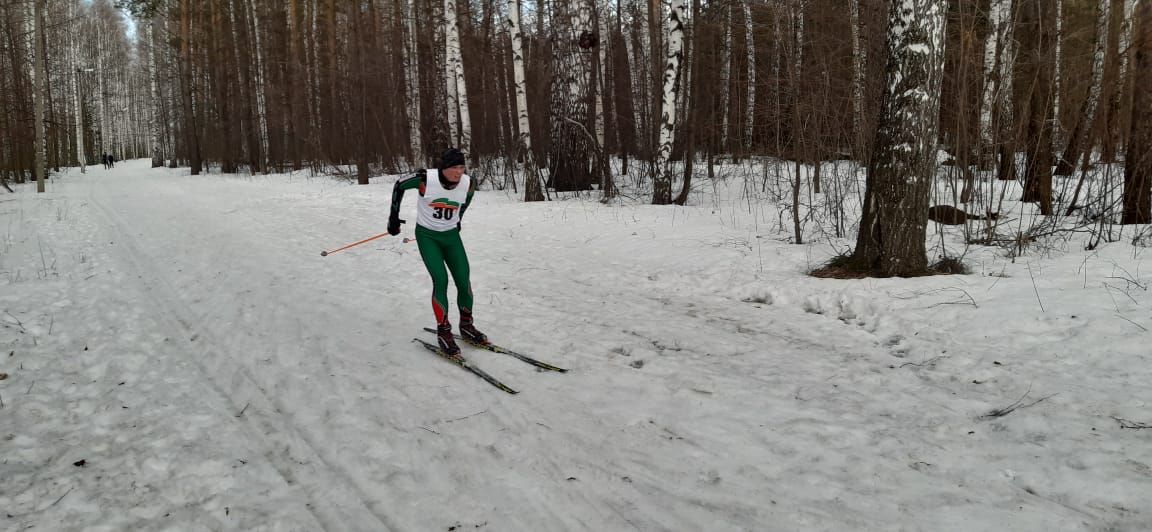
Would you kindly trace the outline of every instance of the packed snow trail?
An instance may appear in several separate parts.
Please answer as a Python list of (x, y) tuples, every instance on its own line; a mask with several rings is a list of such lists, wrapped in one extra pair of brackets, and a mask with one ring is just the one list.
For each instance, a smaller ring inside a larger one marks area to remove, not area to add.
[[(411, 342), (431, 322), (430, 285), (415, 246), (390, 237), (324, 258), (318, 252), (382, 232), (393, 178), (363, 188), (327, 178), (194, 176), (132, 160), (112, 170), (57, 178), (46, 195), (0, 196), (0, 216), (10, 230), (0, 272), (21, 268), (14, 298), (0, 292), (1, 310), (21, 316), (27, 334), (0, 336), (27, 360), (0, 389), (13, 417), (0, 416), (0, 433), (16, 451), (0, 470), (0, 507), (17, 509), (3, 526), (308, 530), (675, 530), (959, 530), (1140, 529), (1152, 523), (1143, 503), (1152, 492), (1152, 454), (1139, 430), (1119, 430), (1110, 415), (1138, 419), (1151, 397), (1146, 347), (1129, 322), (1107, 319), (1112, 311), (1038, 314), (1029, 275), (824, 282), (803, 277), (804, 249), (768, 240), (716, 208), (612, 207), (590, 202), (518, 203), (497, 192), (480, 192), (465, 221), (463, 237), (471, 258), (478, 324), (495, 342), (570, 369), (566, 374), (543, 372), (506, 356), (466, 348), (469, 360), (522, 393), (508, 396)], [(1105, 293), (1044, 291), (1050, 308), (1108, 297)], [(1048, 399), (1001, 420), (979, 416), (1021, 398)], [(956, 303), (957, 291), (976, 295), (985, 308), (1018, 304), (994, 314)], [(1139, 321), (1142, 299), (1115, 307)], [(19, 397), (32, 380), (60, 388), (34, 392)], [(66, 408), (77, 428), (50, 424)], [(1107, 276), (1107, 265), (1091, 263), (1083, 276)], [(1090, 350), (1103, 337), (1116, 338), (1107, 351)], [(116, 518), (96, 510), (125, 507)]]

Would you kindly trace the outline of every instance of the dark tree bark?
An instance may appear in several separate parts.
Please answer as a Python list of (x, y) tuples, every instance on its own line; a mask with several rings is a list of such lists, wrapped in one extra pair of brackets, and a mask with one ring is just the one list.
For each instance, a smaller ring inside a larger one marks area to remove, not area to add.
[(1030, 87), (1028, 100), (1027, 125), (1025, 138), (1026, 154), (1025, 180), (1022, 201), (1039, 203), (1041, 215), (1052, 215), (1052, 176), (1054, 162), (1053, 141), (1053, 101), (1054, 91), (1053, 76), (1055, 56), (1055, 37), (1053, 32), (1055, 17), (1054, 0), (1025, 0), (1021, 5), (1022, 34), (1027, 36), (1027, 45), (1023, 46), (1020, 54), (1024, 61), (1021, 69), (1026, 73), (1020, 81)]
[(1135, 59), (1131, 71), (1136, 89), (1133, 99), (1129, 141), (1126, 152), (1125, 179), (1123, 198), (1123, 212), (1121, 224), (1152, 224), (1152, 2), (1145, 0), (1138, 4), (1135, 18), (1136, 30), (1132, 43)]

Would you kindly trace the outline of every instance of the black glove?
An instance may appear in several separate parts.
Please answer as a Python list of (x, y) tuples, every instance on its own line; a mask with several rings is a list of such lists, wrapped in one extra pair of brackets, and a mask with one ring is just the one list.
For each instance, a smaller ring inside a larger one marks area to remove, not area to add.
[(394, 236), (400, 234), (400, 225), (406, 223), (406, 221), (394, 216), (389, 219), (387, 231), (390, 235)]

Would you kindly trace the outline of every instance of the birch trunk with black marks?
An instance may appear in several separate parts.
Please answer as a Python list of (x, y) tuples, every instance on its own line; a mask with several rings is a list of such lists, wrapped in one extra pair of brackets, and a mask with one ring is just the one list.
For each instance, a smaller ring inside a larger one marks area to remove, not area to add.
[[(69, 32), (69, 49), (71, 74), (70, 78), (74, 97), (75, 117), (74, 123), (75, 129), (76, 157), (81, 173), (86, 173), (86, 157), (84, 144), (83, 111), (79, 77), (83, 74), (79, 61), (79, 52), (77, 48), (75, 32)], [(70, 3), (67, 12), (70, 19), (74, 17), (74, 5)], [(157, 98), (152, 97), (153, 107)], [(154, 46), (150, 46), (150, 50), (154, 50)], [(149, 64), (154, 64), (154, 61)]]
[(756, 116), (755, 111), (757, 79), (755, 34), (751, 8), (751, 0), (743, 0), (743, 11), (745, 22), (745, 33), (746, 45), (749, 55), (747, 67), (747, 103), (746, 107), (747, 117), (744, 134), (744, 147), (746, 152), (750, 152), (753, 145), (753, 131)]
[(1063, 132), (1060, 120), (1062, 69), (1063, 43), (1064, 38), (1063, 31), (1064, 24), (1063, 9), (1063, 0), (1055, 0), (1055, 24), (1053, 74), (1052, 88), (1053, 109), (1052, 113), (1053, 143), (1052, 149), (1054, 153), (1058, 151), (1062, 142)]
[(987, 155), (996, 142), (993, 120), (994, 115), (1000, 110), (1004, 100), (1003, 82), (998, 69), (1006, 48), (1005, 34), (1010, 16), (1011, 0), (990, 0), (987, 26), (988, 30), (985, 40), (983, 58), (983, 94), (981, 100), (980, 123), (980, 131), (982, 147), (981, 152)]
[(151, 165), (154, 169), (165, 164), (162, 148), (163, 144), (163, 133), (160, 119), (161, 115), (160, 111), (162, 106), (159, 89), (161, 73), (156, 50), (160, 44), (159, 33), (160, 35), (159, 15), (154, 15), (150, 20), (147, 34), (149, 41), (148, 66), (149, 75), (150, 111), (149, 115), (151, 138), (152, 136)]
[(888, 54), (886, 84), (866, 187), (862, 218), (857, 244), (850, 261), (853, 267), (882, 276), (914, 276), (926, 273), (928, 268), (925, 244), (929, 194), (936, 167), (940, 96), (942, 87), (947, 0), (893, 0), (889, 11)]
[(29, 48), (32, 70), (30, 78), (31, 82), (31, 92), (33, 96), (34, 120), (34, 174), (36, 181), (36, 189), (39, 194), (45, 192), (45, 181), (47, 169), (47, 138), (45, 124), (45, 103), (48, 93), (48, 86), (46, 62), (44, 6), (46, 0), (34, 0), (32, 16), (29, 21), (29, 37), (34, 40)]
[(684, 52), (684, 19), (687, 8), (687, 0), (673, 0), (667, 22), (668, 31), (667, 52), (663, 75), (663, 95), (661, 109), (661, 125), (655, 166), (657, 170), (653, 190), (653, 204), (662, 205), (671, 203), (671, 182), (673, 173), (671, 159), (677, 116), (677, 103), (680, 90), (680, 73)]
[[(1123, 13), (1118, 42), (1117, 53), (1120, 58), (1120, 65), (1115, 87), (1111, 92), (1107, 113), (1108, 121), (1105, 131), (1101, 149), (1101, 156), (1102, 162), (1114, 162), (1116, 149), (1124, 142), (1124, 133), (1119, 125), (1119, 116), (1123, 107), (1122, 102), (1126, 89), (1130, 84), (1130, 66), (1133, 62), (1134, 50), (1131, 44), (1136, 21), (1134, 15), (1136, 0), (1123, 0)], [(1131, 85), (1136, 89), (1140, 85)]]
[(521, 0), (510, 0), (506, 22), (506, 27), (511, 37), (511, 44), (515, 93), (514, 108), (517, 119), (517, 132), (518, 150), (524, 155), (525, 181), (524, 201), (544, 201), (539, 175), (539, 170), (533, 156), (527, 98), (522, 25), (520, 21), (521, 15)]
[(994, 124), (998, 156), (997, 180), (1015, 180), (1017, 175), (1016, 166), (1016, 131), (1014, 125), (1016, 111), (1014, 103), (1015, 66), (1019, 49), (1016, 40), (1016, 6), (1021, 0), (996, 0), (1007, 3), (1004, 7), (1006, 20), (1004, 24), (1004, 30), (1000, 37), (1002, 53), (999, 59), (998, 99), (992, 120)]
[(860, 7), (861, 0), (849, 0), (853, 62), (852, 108), (853, 112), (853, 155), (859, 159), (865, 152), (864, 113), (865, 79), (867, 71), (867, 47), (861, 44), (861, 30)]
[(720, 64), (721, 70), (719, 83), (721, 91), (719, 112), (721, 124), (720, 131), (720, 149), (725, 152), (729, 151), (729, 124), (731, 85), (731, 70), (733, 41), (732, 34), (732, 23), (731, 4), (726, 4), (724, 8), (724, 33), (721, 45), (721, 53)]
[(420, 68), (418, 40), (415, 21), (417, 17), (416, 0), (405, 0), (404, 7), (404, 21), (403, 26), (405, 33), (403, 40), (403, 46), (404, 54), (402, 60), (404, 67), (405, 93), (405, 107), (408, 130), (410, 161), (413, 166), (420, 166), (424, 160), (424, 155), (420, 121), (421, 98), (420, 83)]
[(591, 105), (591, 52), (581, 49), (578, 44), (582, 33), (593, 31), (590, 0), (581, 0), (573, 5), (561, 3), (554, 4), (553, 21), (557, 37), (553, 49), (555, 65), (552, 82), (551, 103), (551, 142), (549, 152), (550, 183), (558, 191), (590, 190), (593, 178), (590, 148), (593, 134), (590, 128), (589, 112)]
[(446, 36), (446, 55), (448, 63), (447, 82), (449, 89), (448, 113), (453, 129), (453, 139), (457, 146), (467, 154), (471, 155), (471, 123), (468, 105), (468, 94), (464, 74), (462, 57), (460, 45), (460, 36), (457, 12), (456, 0), (445, 0)]

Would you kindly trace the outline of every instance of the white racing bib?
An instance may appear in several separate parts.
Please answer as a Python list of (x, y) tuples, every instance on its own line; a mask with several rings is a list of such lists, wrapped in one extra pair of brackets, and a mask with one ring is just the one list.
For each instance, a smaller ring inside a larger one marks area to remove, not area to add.
[(448, 190), (441, 185), (438, 169), (427, 170), (424, 195), (418, 200), (418, 216), (417, 223), (424, 228), (439, 232), (445, 232), (456, 228), (459, 221), (460, 211), (467, 199), (468, 192), (470, 188), (470, 176), (464, 174), (455, 188)]

